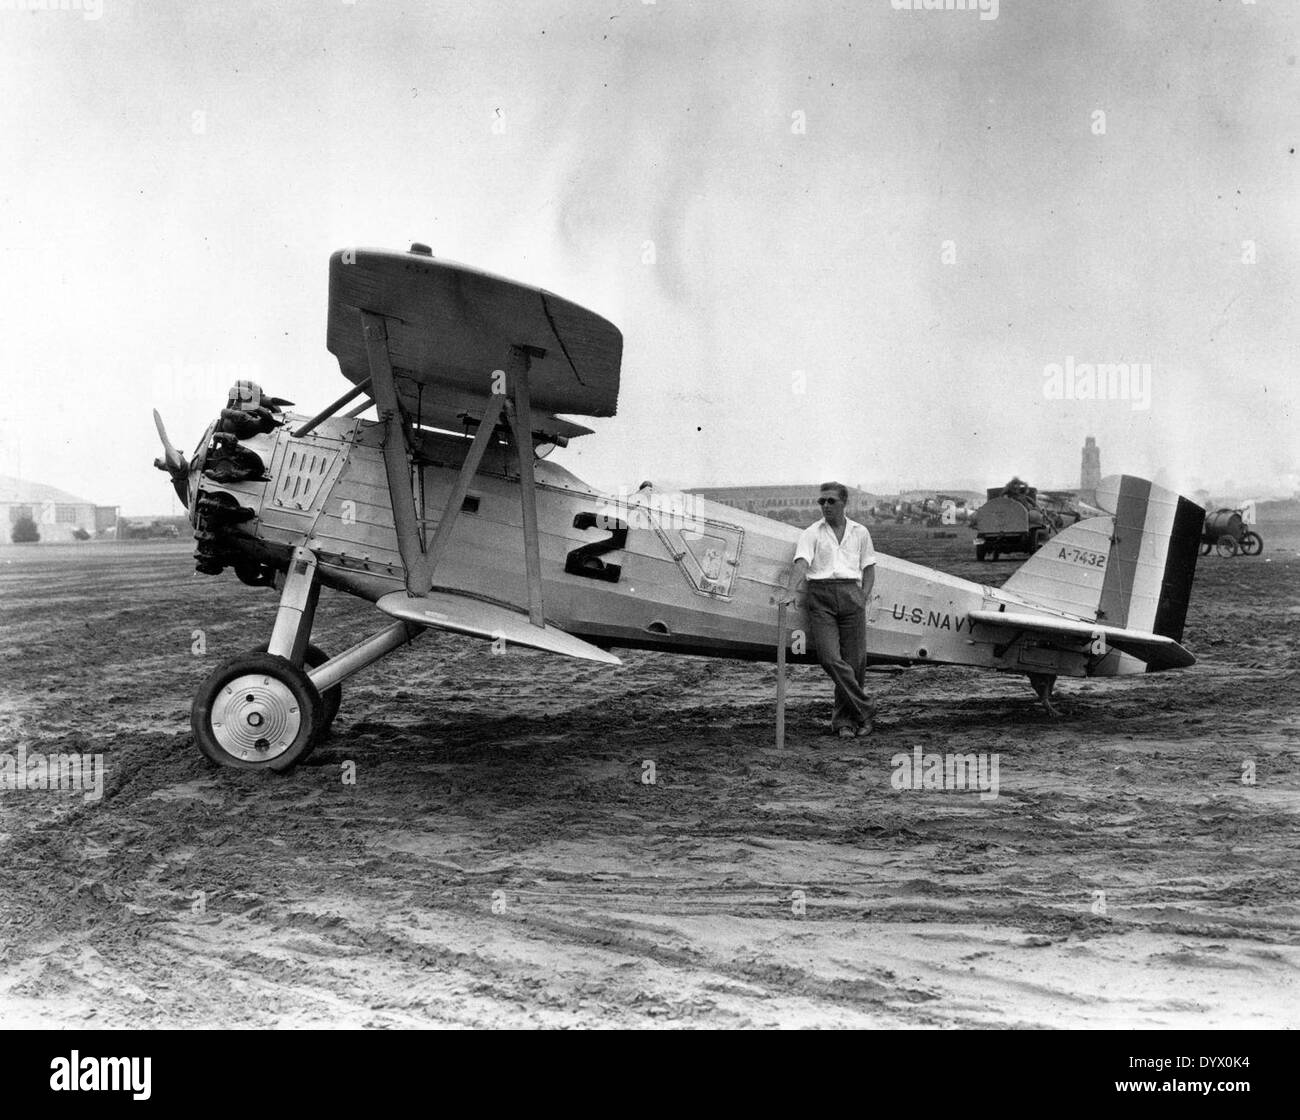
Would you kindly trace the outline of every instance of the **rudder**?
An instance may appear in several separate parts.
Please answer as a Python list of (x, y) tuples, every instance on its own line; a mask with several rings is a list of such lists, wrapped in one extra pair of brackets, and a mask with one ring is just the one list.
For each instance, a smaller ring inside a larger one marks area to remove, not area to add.
[(1135, 476), (1111, 476), (1103, 480), (1097, 489), (1097, 504), (1107, 515), (1082, 521), (1056, 535), (1007, 580), (1002, 589), (1035, 604), (1116, 627), (1146, 631), (1181, 641), (1199, 548), (1204, 509), (1184, 497)]

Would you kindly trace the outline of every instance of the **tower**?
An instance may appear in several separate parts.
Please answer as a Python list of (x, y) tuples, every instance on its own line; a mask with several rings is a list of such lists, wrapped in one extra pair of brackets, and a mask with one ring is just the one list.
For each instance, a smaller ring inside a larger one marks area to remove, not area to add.
[(1097, 490), (1101, 480), (1100, 453), (1093, 436), (1087, 436), (1082, 452), (1080, 499), (1091, 504), (1096, 504)]

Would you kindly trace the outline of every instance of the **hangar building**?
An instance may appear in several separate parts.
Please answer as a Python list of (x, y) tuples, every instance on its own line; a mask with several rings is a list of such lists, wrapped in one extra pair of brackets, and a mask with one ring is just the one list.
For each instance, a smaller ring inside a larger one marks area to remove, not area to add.
[[(803, 524), (815, 521), (820, 514), (816, 501), (818, 496), (820, 483), (773, 486), (752, 486), (691, 488), (686, 492), (698, 495), (706, 499), (758, 514)], [(851, 519), (863, 518), (877, 498), (873, 494), (851, 486), (846, 486), (849, 495), (846, 512)]]
[(101, 536), (116, 525), (119, 507), (104, 507), (51, 486), (0, 475), (0, 543), (9, 544), (14, 523), (24, 516), (29, 516), (36, 523), (42, 543), (73, 542), (77, 530), (82, 530), (91, 537)]

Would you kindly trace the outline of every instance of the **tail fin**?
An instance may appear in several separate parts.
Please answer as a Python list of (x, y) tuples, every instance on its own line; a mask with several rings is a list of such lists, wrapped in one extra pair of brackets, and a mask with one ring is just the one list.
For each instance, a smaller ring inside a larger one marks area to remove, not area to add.
[(1103, 480), (1097, 491), (1097, 503), (1107, 514), (1077, 523), (1053, 537), (1003, 584), (1003, 589), (1031, 603), (1120, 628), (1150, 632), (1181, 641), (1199, 547), (1204, 509), (1180, 495), (1134, 476), (1111, 476)]

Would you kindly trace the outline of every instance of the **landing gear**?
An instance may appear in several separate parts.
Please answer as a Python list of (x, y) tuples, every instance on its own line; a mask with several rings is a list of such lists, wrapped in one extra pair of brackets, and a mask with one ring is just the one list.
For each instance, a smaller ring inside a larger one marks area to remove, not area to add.
[(1057, 677), (1051, 674), (1029, 673), (1028, 678), (1044, 710), (1049, 717), (1056, 718), (1060, 717), (1061, 711), (1052, 703), (1052, 693)]
[[(321, 692), (322, 710), (320, 725), (316, 738), (317, 743), (328, 736), (332, 723), (340, 708), (342, 699), (341, 685), (335, 685)], [(314, 644), (308, 644), (304, 660), (306, 668), (315, 669), (330, 660), (330, 656), (322, 649)], [(250, 654), (268, 653), (268, 645), (265, 643), (250, 652)]]
[(320, 691), (307, 673), (331, 660), (323, 650), (309, 643), (320, 587), (316, 577), (316, 559), (309, 549), (296, 549), (284, 581), (276, 621), (269, 643), (220, 666), (201, 686), (192, 707), (191, 723), (199, 750), (211, 761), (234, 768), (284, 770), (304, 759), (328, 731), (341, 703), (341, 686), (336, 680)]
[(252, 653), (234, 659), (219, 667), (200, 687), (192, 709), (192, 726), (198, 747), (210, 761), (235, 768), (285, 770), (307, 755), (323, 725), (326, 704), (305, 671), (283, 658), (266, 653)]
[(425, 628), (416, 622), (397, 621), (333, 658), (309, 641), (320, 589), (315, 555), (304, 546), (296, 548), (286, 571), (274, 628), (267, 644), (223, 664), (203, 682), (193, 704), (191, 722), (197, 745), (204, 756), (217, 764), (242, 769), (286, 770), (307, 757), (314, 745), (326, 737), (342, 701), (341, 681), (416, 638)]

